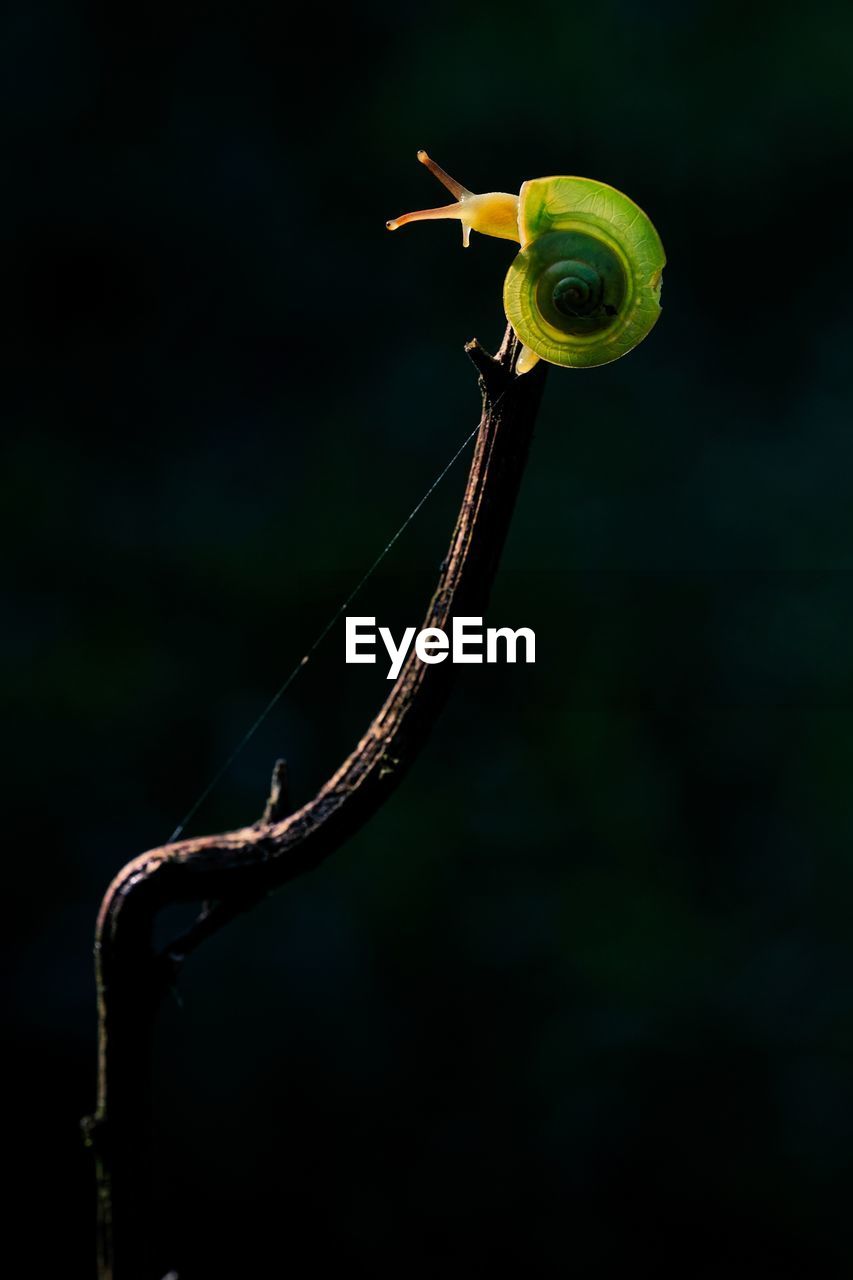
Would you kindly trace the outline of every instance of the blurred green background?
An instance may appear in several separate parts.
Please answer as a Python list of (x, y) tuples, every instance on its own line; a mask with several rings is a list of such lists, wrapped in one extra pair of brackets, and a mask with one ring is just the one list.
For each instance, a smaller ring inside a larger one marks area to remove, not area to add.
[[(0, 20), (3, 298), (4, 654), (7, 932), (15, 948), (4, 1028), (17, 1218), (36, 1275), (89, 1276), (93, 1266), (92, 1172), (76, 1126), (94, 1102), (93, 922), (103, 889), (126, 859), (163, 841), (274, 690), (477, 420), (478, 393), (461, 345), (475, 335), (494, 348), (502, 335), (501, 286), (514, 246), (477, 237), (465, 254), (454, 223), (385, 233), (385, 219), (444, 198), (414, 157), (423, 146), (470, 188), (516, 190), (525, 178), (576, 172), (617, 185), (650, 212), (668, 252), (660, 325), (630, 357), (602, 370), (550, 373), (534, 448), (487, 622), (536, 629), (536, 667), (461, 668), (452, 705), (398, 795), (334, 860), (230, 927), (192, 959), (158, 1029), (156, 1253), (183, 1278), (286, 1275), (299, 1249), (312, 1264), (433, 1275), (506, 1263), (524, 1275), (845, 1276), (851, 1274), (853, 661), (850, 235), (853, 15), (848, 4), (649, 3), (361, 5), (348, 11), (192, 3), (94, 4), (10, 0)], [(356, 741), (387, 688), (381, 668), (345, 667), (339, 625), (192, 825), (196, 833), (251, 822), (261, 811), (273, 758), (288, 757), (295, 800), (304, 802)], [(461, 462), (395, 547), (357, 605), (392, 626), (420, 621), (465, 481)]]

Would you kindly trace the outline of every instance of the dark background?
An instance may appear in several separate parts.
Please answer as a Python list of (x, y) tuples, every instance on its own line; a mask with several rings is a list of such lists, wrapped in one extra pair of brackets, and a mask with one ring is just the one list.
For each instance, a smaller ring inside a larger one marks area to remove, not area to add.
[[(192, 959), (158, 1029), (156, 1250), (182, 1277), (299, 1275), (322, 1265), (433, 1275), (506, 1263), (522, 1274), (850, 1275), (853, 1003), (853, 653), (850, 230), (853, 19), (848, 6), (654, 3), (361, 5), (354, 11), (168, 3), (80, 5), (12, 0), (0, 26), (3, 466), (6, 935), (15, 946), (5, 1030), (7, 1160), (19, 1201), (6, 1241), (21, 1237), (33, 1276), (90, 1276), (93, 1265), (92, 1172), (76, 1126), (94, 1102), (93, 923), (101, 893), (126, 859), (162, 841), (477, 419), (478, 393), (461, 345), (474, 335), (493, 348), (502, 334), (501, 285), (514, 246), (476, 236), (465, 254), (453, 223), (384, 233), (387, 217), (447, 199), (414, 157), (423, 146), (473, 190), (516, 190), (526, 177), (578, 172), (620, 187), (651, 213), (668, 252), (659, 327), (629, 358), (597, 371), (551, 371), (533, 453), (487, 622), (536, 629), (537, 666), (460, 668), (454, 700), (401, 792), (334, 860), (231, 926)], [(387, 688), (382, 669), (345, 666), (339, 625), (191, 827), (200, 834), (258, 817), (275, 755), (288, 756), (296, 801), (303, 802), (353, 745)], [(383, 564), (356, 608), (394, 626), (420, 621), (465, 480), (461, 461)]]

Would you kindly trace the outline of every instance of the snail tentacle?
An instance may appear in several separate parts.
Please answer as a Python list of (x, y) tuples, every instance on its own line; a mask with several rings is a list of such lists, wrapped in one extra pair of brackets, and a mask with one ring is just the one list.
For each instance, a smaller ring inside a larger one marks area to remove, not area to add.
[(453, 179), (423, 151), (418, 151), (418, 158), (457, 198), (457, 203), (434, 209), (423, 210), (403, 215), (386, 223), (387, 229), (394, 231), (410, 222), (430, 220), (455, 219), (462, 222), (463, 247), (469, 247), (471, 230), (495, 237), (519, 241), (518, 218), (518, 197), (502, 192), (479, 194), (472, 192)]
[(456, 181), (423, 150), (418, 150), (417, 159), (460, 201), (470, 197), (473, 193)]

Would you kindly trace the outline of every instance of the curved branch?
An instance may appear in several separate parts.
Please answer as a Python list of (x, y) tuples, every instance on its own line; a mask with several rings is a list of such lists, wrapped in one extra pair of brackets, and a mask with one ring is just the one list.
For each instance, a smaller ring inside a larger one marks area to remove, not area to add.
[[(152, 1275), (139, 1259), (139, 1243), (130, 1227), (139, 1222), (139, 1178), (145, 1141), (146, 1063), (151, 1021), (164, 986), (184, 957), (231, 918), (333, 853), (383, 804), (412, 761), (446, 701), (453, 675), (452, 663), (424, 665), (412, 650), (386, 701), (355, 749), (309, 803), (286, 815), (284, 770), (277, 766), (266, 814), (256, 824), (224, 834), (187, 839), (147, 852), (125, 866), (110, 885), (99, 912), (95, 944), (99, 1024), (98, 1110), (90, 1131), (99, 1160), (100, 1274), (102, 1280)], [(483, 615), (516, 499), (542, 391), (544, 365), (520, 378), (514, 372), (521, 346), (509, 327), (499, 354), (493, 359), (475, 341), (465, 348), (478, 370), (483, 398), (482, 418), (465, 492), (449, 548), (423, 627), (446, 630), (452, 615)], [(155, 914), (169, 904), (205, 901), (196, 925), (157, 956), (150, 945)]]

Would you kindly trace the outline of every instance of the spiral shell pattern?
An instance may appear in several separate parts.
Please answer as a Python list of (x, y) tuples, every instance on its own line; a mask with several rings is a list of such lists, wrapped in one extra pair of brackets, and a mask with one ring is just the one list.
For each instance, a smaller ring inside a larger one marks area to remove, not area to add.
[(645, 338), (659, 317), (661, 273), (666, 262), (663, 248), (653, 224), (636, 204), (617, 190), (593, 180), (574, 177), (555, 177), (529, 181), (522, 186), (519, 203), (519, 227), (522, 249), (509, 269), (504, 288), (504, 303), (508, 318), (520, 340), (542, 359), (565, 367), (593, 367), (618, 359)]

